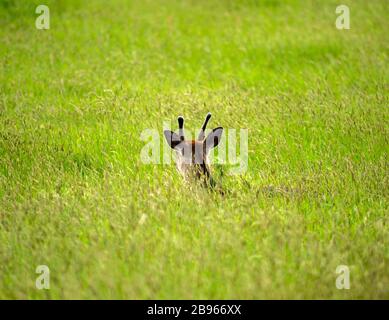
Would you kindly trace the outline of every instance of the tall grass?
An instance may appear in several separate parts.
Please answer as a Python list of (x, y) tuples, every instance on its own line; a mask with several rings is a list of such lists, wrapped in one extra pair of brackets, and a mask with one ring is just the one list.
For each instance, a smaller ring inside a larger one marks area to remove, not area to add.
[[(0, 1), (0, 283), (0, 298), (74, 298), (251, 299), (274, 298), (389, 298), (388, 155), (388, 6), (386, 1), (342, 1), (351, 8), (351, 30), (335, 29), (337, 1), (215, 1), (162, 1), (45, 1), (51, 10), (50, 30), (36, 30), (35, 1)], [(148, 128), (162, 130), (163, 121), (175, 123), (176, 115), (185, 114), (189, 130), (197, 128), (208, 110), (215, 114), (211, 125), (249, 129), (249, 160), (247, 173), (232, 177), (222, 164), (214, 167), (215, 174), (230, 192), (224, 197), (184, 183), (173, 165), (145, 165), (139, 160), (143, 144), (139, 133)], [(35, 286), (37, 265), (47, 265), (50, 269), (50, 290), (38, 290)], [(347, 265), (350, 269), (350, 290), (338, 290), (335, 285), (337, 265)]]

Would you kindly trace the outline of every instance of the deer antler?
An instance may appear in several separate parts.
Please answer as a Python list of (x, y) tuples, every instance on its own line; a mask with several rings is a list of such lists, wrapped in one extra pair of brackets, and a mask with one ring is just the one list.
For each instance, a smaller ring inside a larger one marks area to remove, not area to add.
[(211, 117), (211, 113), (208, 113), (206, 116), (205, 120), (201, 129), (198, 136), (197, 140), (201, 141), (205, 139), (205, 131), (207, 124)]
[(179, 132), (180, 140), (183, 141), (185, 140), (184, 131), (184, 118), (181, 116), (179, 116), (177, 120), (178, 120)]

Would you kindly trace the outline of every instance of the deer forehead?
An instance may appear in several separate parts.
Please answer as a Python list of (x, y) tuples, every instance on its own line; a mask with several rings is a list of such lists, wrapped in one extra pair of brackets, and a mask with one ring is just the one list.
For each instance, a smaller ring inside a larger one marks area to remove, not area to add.
[(180, 144), (181, 150), (180, 155), (185, 158), (189, 158), (194, 160), (196, 162), (202, 162), (206, 156), (205, 148), (204, 147), (204, 143), (201, 141), (192, 140), (194, 141), (185, 141)]

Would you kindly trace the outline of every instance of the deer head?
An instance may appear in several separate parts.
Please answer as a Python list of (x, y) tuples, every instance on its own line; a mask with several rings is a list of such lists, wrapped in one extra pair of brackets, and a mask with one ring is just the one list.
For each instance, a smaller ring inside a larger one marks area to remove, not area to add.
[(211, 117), (211, 113), (208, 113), (198, 136), (197, 140), (186, 140), (184, 133), (184, 119), (181, 115), (178, 118), (179, 133), (177, 134), (169, 130), (165, 130), (164, 133), (166, 140), (170, 147), (176, 151), (177, 155), (177, 159), (176, 163), (178, 171), (187, 179), (193, 177), (208, 182), (212, 182), (208, 156), (210, 150), (219, 144), (223, 130), (222, 126), (214, 129), (205, 138), (205, 132), (207, 124)]

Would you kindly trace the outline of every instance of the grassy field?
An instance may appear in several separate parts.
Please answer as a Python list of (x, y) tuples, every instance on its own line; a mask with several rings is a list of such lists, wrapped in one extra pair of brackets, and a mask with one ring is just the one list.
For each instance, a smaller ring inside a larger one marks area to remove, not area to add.
[[(43, 1), (50, 9), (50, 30), (37, 30), (35, 9), (42, 1), (0, 0), (0, 298), (57, 299), (105, 298), (134, 299), (199, 299), (328, 298), (332, 299), (389, 298), (388, 137), (388, 54), (389, 6), (386, 0), (305, 1), (279, 0), (209, 0), (75, 1)], [(178, 114), (186, 116), (188, 129), (198, 128), (207, 111), (213, 112), (212, 126), (250, 130), (248, 171), (239, 175), (228, 175), (228, 165), (214, 165), (214, 173), (229, 193), (223, 196), (183, 182), (173, 165), (145, 165), (139, 158), (144, 143), (139, 136), (147, 128), (160, 130), (163, 145), (163, 121), (171, 122), (174, 128)], [(337, 30), (335, 9), (342, 2), (350, 7), (351, 30)], [(337, 265), (348, 265), (350, 270), (350, 290), (338, 290), (335, 285)], [(38, 290), (35, 286), (37, 265), (47, 265), (50, 269), (50, 290)]]

